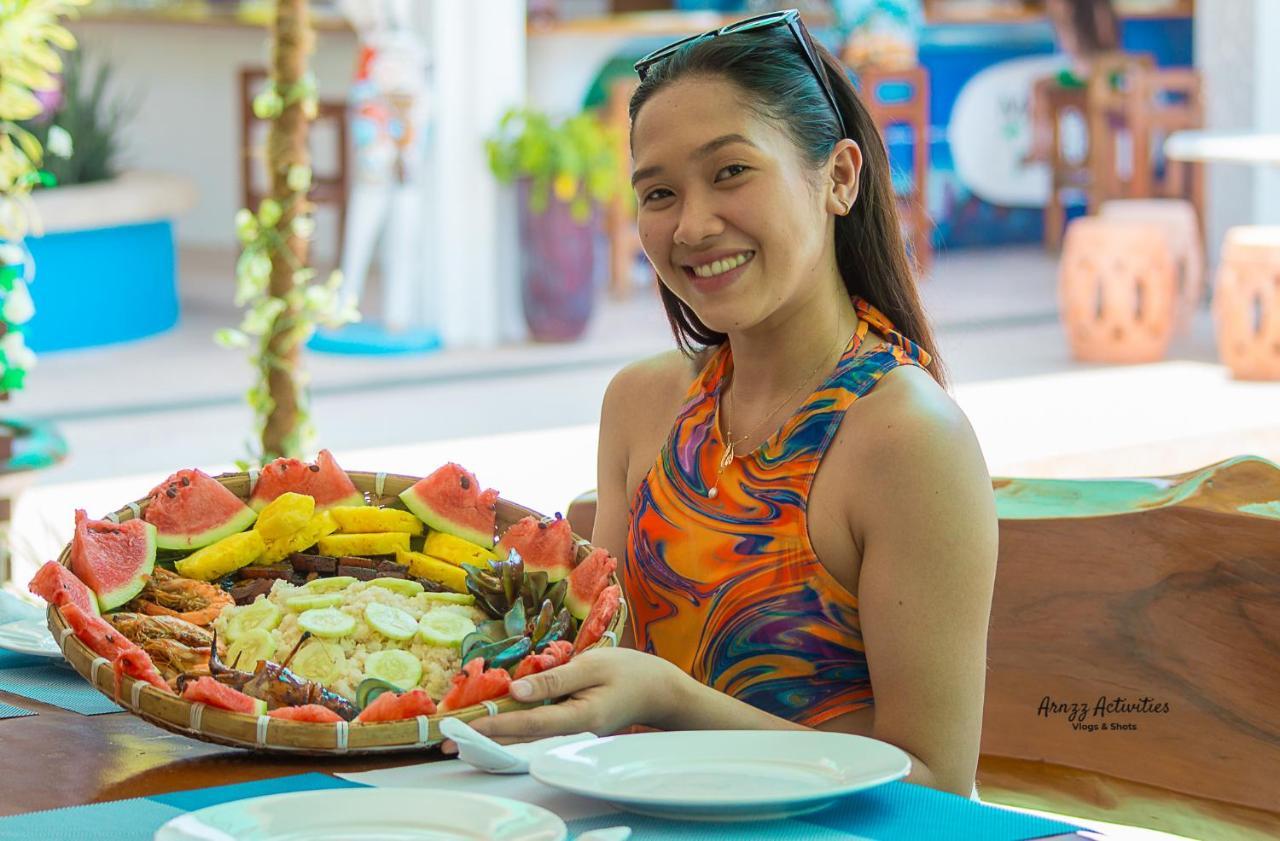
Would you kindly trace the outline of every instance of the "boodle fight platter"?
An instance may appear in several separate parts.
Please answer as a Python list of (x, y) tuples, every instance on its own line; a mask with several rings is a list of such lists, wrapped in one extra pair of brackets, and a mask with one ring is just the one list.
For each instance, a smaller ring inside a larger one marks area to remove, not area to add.
[(422, 749), (442, 741), (436, 722), (445, 717), (471, 718), (524, 707), (507, 696), (511, 680), (560, 665), (590, 647), (616, 644), (627, 615), (615, 574), (617, 559), (577, 538), (560, 514), (551, 519), (502, 499), (458, 464), (446, 464), (425, 478), (343, 471), (327, 450), (312, 463), (280, 458), (256, 472), (209, 476), (197, 469), (179, 470), (141, 499), (98, 521), (77, 510), (74, 538), (59, 560), (46, 562), (29, 584), (30, 590), (49, 602), (48, 623), (69, 663), (99, 690), (136, 715), (167, 729), (206, 741), (268, 751), (296, 753), (354, 753)]

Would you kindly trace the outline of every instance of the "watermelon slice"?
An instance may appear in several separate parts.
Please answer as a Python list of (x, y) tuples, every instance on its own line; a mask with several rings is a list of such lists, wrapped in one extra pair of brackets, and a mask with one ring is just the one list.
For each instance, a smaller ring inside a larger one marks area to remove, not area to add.
[(316, 512), (339, 506), (356, 506), (365, 504), (364, 496), (341, 468), (328, 450), (321, 450), (312, 464), (291, 458), (279, 458), (263, 467), (248, 503), (256, 511), (261, 511), (266, 505), (285, 492), (293, 492), (314, 498)]
[(439, 704), (439, 712), (456, 711), (485, 701), (506, 697), (512, 679), (505, 669), (484, 669), (484, 661), (478, 657), (469, 661), (453, 678), (453, 686)]
[(181, 697), (194, 703), (202, 703), (230, 711), (250, 715), (260, 715), (266, 712), (266, 702), (248, 695), (222, 683), (209, 676), (203, 676), (186, 684)]
[(69, 603), (77, 605), (82, 611), (96, 615), (100, 613), (96, 597), (91, 589), (87, 586), (68, 569), (55, 561), (47, 561), (28, 584), (29, 591), (51, 604), (60, 607)]
[(318, 704), (301, 705), (278, 708), (267, 713), (270, 717), (286, 720), (315, 723), (332, 723), (344, 720), (339, 714), (328, 708)]
[(436, 704), (424, 690), (416, 688), (403, 693), (385, 692), (377, 696), (354, 720), (358, 723), (371, 723), (400, 720), (415, 717), (419, 715), (434, 715), (437, 711)]
[(610, 585), (600, 592), (594, 603), (588, 616), (579, 629), (575, 642), (575, 652), (581, 652), (593, 645), (601, 638), (616, 614), (621, 601), (621, 591), (619, 585)]
[(460, 465), (448, 463), (401, 493), (400, 497), (408, 509), (432, 529), (460, 538), (488, 549), (493, 547), (496, 522), (496, 503), (500, 493), (494, 489), (481, 490), (475, 476)]
[(129, 601), (142, 590), (153, 569), (156, 555), (156, 527), (144, 520), (131, 519), (119, 524), (89, 519), (83, 509), (75, 512), (75, 532), (70, 551), (71, 571), (95, 593), (101, 611), (109, 611)]
[(567, 520), (557, 513), (555, 518), (538, 519), (532, 516), (525, 517), (508, 528), (497, 545), (496, 553), (505, 558), (513, 548), (523, 559), (525, 572), (547, 572), (549, 582), (556, 582), (568, 577), (574, 567), (575, 551), (572, 530)]
[(591, 608), (601, 591), (609, 585), (610, 579), (617, 567), (617, 560), (604, 549), (596, 548), (581, 562), (573, 570), (568, 577), (568, 588), (565, 598), (565, 604), (573, 617), (581, 621), (589, 615)]
[(225, 537), (244, 531), (254, 523), (257, 513), (222, 484), (198, 469), (183, 469), (172, 475), (150, 492), (143, 519), (156, 527), (156, 543), (160, 549), (191, 550), (207, 546)]
[(574, 653), (574, 644), (564, 640), (554, 640), (540, 653), (527, 655), (517, 666), (513, 675), (513, 681), (529, 675), (539, 673), (564, 664), (570, 660)]

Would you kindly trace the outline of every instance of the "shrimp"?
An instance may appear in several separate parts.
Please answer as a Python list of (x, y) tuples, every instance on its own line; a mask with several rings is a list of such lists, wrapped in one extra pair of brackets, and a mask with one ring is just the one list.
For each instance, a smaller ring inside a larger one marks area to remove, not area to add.
[(213, 651), (212, 646), (196, 647), (189, 646), (170, 638), (147, 639), (141, 643), (142, 649), (146, 652), (161, 675), (171, 687), (175, 687), (180, 675), (187, 675), (192, 678), (210, 674), (210, 661)]
[(140, 613), (116, 612), (104, 617), (119, 631), (132, 641), (140, 645), (151, 640), (171, 639), (188, 646), (199, 647), (209, 647), (212, 643), (213, 636), (210, 631), (175, 616), (163, 615), (152, 616)]
[(213, 584), (186, 578), (158, 566), (141, 592), (127, 607), (152, 616), (173, 616), (199, 626), (208, 626), (214, 621), (225, 607), (235, 603), (230, 594)]

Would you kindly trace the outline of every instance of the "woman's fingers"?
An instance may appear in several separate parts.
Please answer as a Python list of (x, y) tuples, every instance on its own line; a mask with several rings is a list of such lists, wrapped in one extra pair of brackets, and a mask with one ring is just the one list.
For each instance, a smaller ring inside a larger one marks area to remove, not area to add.
[(505, 743), (578, 733), (591, 729), (580, 705), (573, 703), (564, 703), (527, 710), (502, 713), (494, 717), (473, 720), (469, 723), (476, 730), (501, 743)]
[(557, 699), (601, 683), (600, 678), (590, 667), (584, 668), (580, 661), (573, 660), (567, 663), (543, 672), (527, 676), (513, 682), (510, 689), (511, 696), (519, 701), (528, 702)]

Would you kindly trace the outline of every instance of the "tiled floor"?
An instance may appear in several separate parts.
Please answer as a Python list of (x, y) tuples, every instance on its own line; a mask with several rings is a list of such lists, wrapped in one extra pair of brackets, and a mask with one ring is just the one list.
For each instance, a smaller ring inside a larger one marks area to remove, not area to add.
[[(1087, 366), (1071, 361), (1056, 314), (1055, 263), (1036, 248), (943, 254), (923, 290), (952, 379), (954, 395), (975, 426), (993, 474), (1046, 476), (1159, 474), (1191, 469), (1231, 455), (1250, 453), (1280, 460), (1280, 384), (1233, 383), (1217, 363), (1209, 317), (1204, 311), (1162, 364), (1130, 367)], [(319, 439), (352, 468), (426, 472), (449, 458), (466, 463), (508, 496), (544, 510), (562, 509), (576, 492), (594, 485), (595, 430), (601, 396), (612, 374), (627, 361), (672, 347), (657, 296), (645, 289), (624, 302), (603, 300), (586, 339), (570, 345), (513, 345), (482, 351), (451, 351), (414, 358), (363, 358), (308, 354)], [(252, 418), (241, 397), (251, 376), (242, 356), (212, 345), (212, 332), (237, 320), (231, 300), (233, 254), (187, 250), (182, 256), (183, 323), (168, 334), (129, 345), (45, 355), (10, 412), (56, 422), (72, 451), (67, 463), (40, 475), (15, 512), (13, 541), (19, 566), (45, 559), (70, 530), (71, 510), (81, 505), (97, 516), (139, 495), (174, 468), (195, 465), (218, 470), (244, 455)]]

